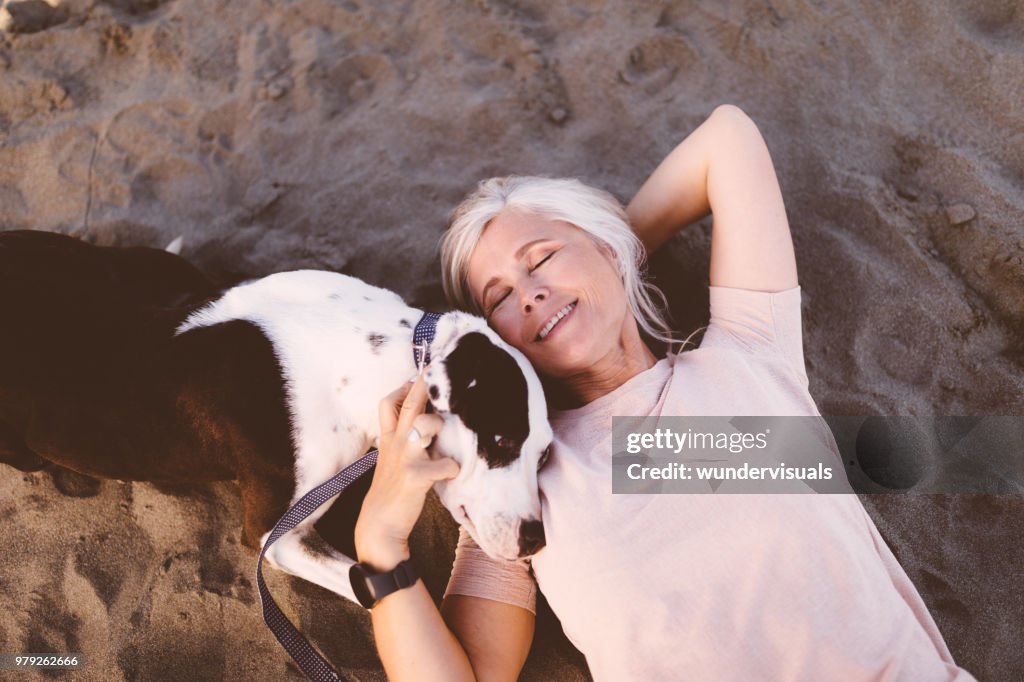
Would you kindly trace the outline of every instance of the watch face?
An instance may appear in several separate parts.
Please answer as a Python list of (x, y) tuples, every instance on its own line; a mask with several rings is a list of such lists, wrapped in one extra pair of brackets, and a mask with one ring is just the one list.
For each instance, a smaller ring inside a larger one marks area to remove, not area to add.
[(375, 600), (370, 590), (366, 574), (364, 573), (361, 565), (357, 563), (350, 568), (349, 575), (350, 582), (354, 593), (360, 604), (366, 608), (371, 608), (375, 602)]

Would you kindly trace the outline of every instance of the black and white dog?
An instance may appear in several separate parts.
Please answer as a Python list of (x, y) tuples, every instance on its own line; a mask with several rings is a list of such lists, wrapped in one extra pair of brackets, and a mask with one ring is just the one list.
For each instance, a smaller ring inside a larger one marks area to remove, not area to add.
[[(412, 351), (413, 330), (422, 314), (394, 293), (341, 274), (309, 270), (275, 274), (218, 292), (201, 273), (176, 255), (154, 249), (98, 247), (58, 234), (17, 230), (0, 235), (0, 461), (28, 471), (52, 463), (92, 476), (170, 483), (238, 479), (244, 508), (243, 543), (256, 548), (290, 504), (374, 446), (379, 436), (378, 402), (417, 372)], [(426, 377), (432, 406), (445, 422), (430, 451), (455, 458), (461, 466), (458, 477), (435, 485), (443, 503), (489, 555), (512, 560), (533, 554), (544, 545), (536, 476), (553, 440), (540, 381), (523, 355), (502, 341), (479, 317), (452, 311), (439, 319)], [(317, 537), (314, 525), (326, 506), (272, 546), (266, 555), (275, 566), (354, 600), (347, 575), (351, 560)]]

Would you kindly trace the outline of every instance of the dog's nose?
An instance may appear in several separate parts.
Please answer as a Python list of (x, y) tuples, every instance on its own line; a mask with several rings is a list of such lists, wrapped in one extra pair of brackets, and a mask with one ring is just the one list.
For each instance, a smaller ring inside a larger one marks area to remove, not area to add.
[(538, 552), (545, 544), (545, 536), (542, 522), (538, 520), (529, 520), (521, 523), (519, 533), (519, 556), (522, 557), (530, 556)]

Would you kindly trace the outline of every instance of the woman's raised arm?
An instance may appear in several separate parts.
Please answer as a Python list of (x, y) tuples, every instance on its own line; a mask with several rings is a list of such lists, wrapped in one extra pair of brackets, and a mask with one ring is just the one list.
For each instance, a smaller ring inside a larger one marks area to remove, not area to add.
[(742, 110), (732, 105), (721, 105), (668, 155), (645, 182), (626, 209), (633, 228), (649, 252), (653, 252), (677, 231), (711, 212), (713, 216), (710, 275), (710, 285), (765, 291), (780, 291), (797, 286), (796, 261), (781, 192), (768, 149), (756, 125)]

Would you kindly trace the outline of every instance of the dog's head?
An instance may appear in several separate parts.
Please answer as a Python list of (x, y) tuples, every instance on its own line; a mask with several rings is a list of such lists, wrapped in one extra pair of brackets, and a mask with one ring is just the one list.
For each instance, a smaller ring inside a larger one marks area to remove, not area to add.
[(446, 422), (430, 451), (454, 458), (461, 466), (458, 477), (435, 485), (441, 501), (488, 555), (511, 560), (531, 555), (543, 548), (544, 538), (536, 474), (547, 458), (552, 438), (542, 386), (527, 358), (499, 338), (481, 318), (461, 313), (448, 313), (439, 320), (431, 350), (432, 362), (425, 375), (431, 403)]

